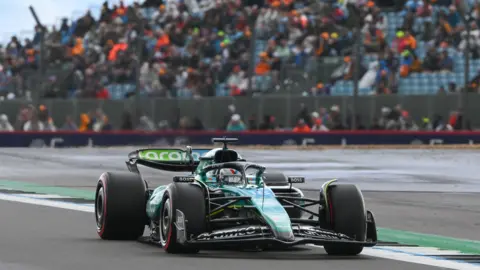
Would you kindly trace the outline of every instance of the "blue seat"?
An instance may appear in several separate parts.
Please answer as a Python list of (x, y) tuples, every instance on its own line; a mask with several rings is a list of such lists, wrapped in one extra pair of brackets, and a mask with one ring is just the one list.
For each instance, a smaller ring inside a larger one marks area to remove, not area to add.
[(108, 91), (110, 92), (111, 98), (111, 99), (116, 100), (118, 100), (125, 99), (126, 95), (126, 94), (134, 92), (136, 86), (132, 84), (111, 84), (107, 86)]

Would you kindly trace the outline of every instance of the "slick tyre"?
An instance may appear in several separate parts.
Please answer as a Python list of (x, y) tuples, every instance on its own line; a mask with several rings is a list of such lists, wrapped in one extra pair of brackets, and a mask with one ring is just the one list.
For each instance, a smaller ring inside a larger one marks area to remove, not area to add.
[(113, 173), (107, 172), (102, 174), (97, 184), (95, 199), (95, 215), (98, 235), (103, 239), (108, 240), (134, 240), (143, 235), (147, 219), (146, 214), (146, 187), (144, 182), (139, 175), (131, 173)]
[(193, 235), (196, 236), (206, 231), (207, 225), (205, 201), (205, 197), (202, 188), (196, 185), (189, 183), (173, 183), (165, 192), (162, 201), (162, 206), (160, 207), (159, 222), (159, 234), (160, 244), (167, 253), (196, 253), (200, 250), (179, 243), (177, 237), (177, 229), (175, 223), (177, 219), (177, 210), (183, 212), (185, 221), (185, 230), (187, 236)]
[[(357, 241), (366, 241), (367, 224), (366, 213), (363, 197), (361, 191), (354, 185), (335, 185), (329, 188), (327, 198), (329, 206), (326, 212), (327, 216), (326, 218), (332, 229), (336, 232), (344, 234), (353, 238)], [(329, 255), (357, 255), (362, 252), (363, 246), (355, 244), (350, 244), (328, 244), (324, 245), (324, 248)]]

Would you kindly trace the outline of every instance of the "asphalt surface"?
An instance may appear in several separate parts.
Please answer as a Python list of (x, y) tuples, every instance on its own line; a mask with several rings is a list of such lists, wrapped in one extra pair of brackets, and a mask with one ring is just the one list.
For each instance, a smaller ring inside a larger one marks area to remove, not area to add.
[(437, 268), (365, 256), (360, 256), (353, 258), (333, 258), (325, 254), (322, 248), (311, 248), (294, 252), (240, 252), (204, 251), (199, 254), (186, 256), (166, 254), (159, 247), (137, 242), (106, 241), (100, 240), (96, 234), (93, 214), (77, 212), (53, 208), (0, 201), (0, 212), (2, 216), (0, 235), (0, 269), (17, 270), (77, 270), (94, 269), (111, 270), (129, 269), (209, 270), (226, 269), (233, 270), (256, 269), (271, 269), (280, 270), (303, 269), (357, 269), (366, 270), (377, 269), (402, 270), (439, 269)]
[[(374, 212), (378, 224), (382, 227), (480, 240), (480, 195), (480, 184), (474, 179), (479, 177), (474, 163), (480, 159), (479, 152), (456, 152), (424, 150), (415, 153), (404, 151), (389, 151), (331, 150), (319, 152), (303, 152), (296, 155), (290, 152), (241, 151), (246, 159), (259, 162), (271, 168), (306, 176), (308, 181), (304, 188), (310, 190), (317, 189), (327, 179), (339, 177), (341, 181), (358, 184), (364, 191), (367, 207)], [(158, 268), (165, 265), (170, 269), (186, 270), (191, 269), (255, 269), (268, 268), (277, 270), (299, 268), (317, 269), (321, 266), (330, 269), (429, 269), (433, 267), (363, 256), (353, 258), (334, 258), (326, 256), (322, 248), (310, 248), (292, 253), (278, 252), (259, 253), (235, 252), (205, 252), (193, 257), (167, 255), (157, 247), (135, 242), (116, 242), (100, 240), (96, 234), (94, 218), (92, 214), (18, 203), (0, 201), (0, 269), (25, 270), (50, 269), (113, 269)], [(48, 185), (93, 190), (99, 175), (105, 171), (126, 171), (125, 162), (129, 149), (66, 149), (62, 150), (48, 149), (0, 149), (0, 175), (3, 180), (24, 181)], [(171, 175), (143, 168), (142, 172), (152, 187), (170, 182)], [(307, 195), (316, 196), (316, 191), (306, 191)], [(408, 192), (394, 192), (401, 189)], [(413, 193), (417, 189), (423, 191)]]

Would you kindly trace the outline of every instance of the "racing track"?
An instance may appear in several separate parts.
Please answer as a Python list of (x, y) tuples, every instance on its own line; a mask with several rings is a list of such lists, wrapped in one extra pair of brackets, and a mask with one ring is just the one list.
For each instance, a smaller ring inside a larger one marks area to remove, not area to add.
[[(375, 213), (378, 226), (404, 230), (480, 240), (480, 185), (476, 180), (479, 171), (475, 169), (475, 163), (480, 157), (478, 152), (468, 153), (442, 150), (438, 151), (424, 150), (414, 153), (410, 151), (351, 151), (331, 150), (320, 152), (303, 152), (294, 156), (292, 152), (241, 151), (246, 159), (288, 171), (293, 171), (308, 177), (305, 189), (317, 188), (326, 179), (337, 177), (344, 181), (358, 184), (364, 191), (367, 207)], [(197, 269), (262, 269), (266, 268), (279, 270), (304, 269), (359, 269), (439, 269), (435, 267), (361, 255), (355, 258), (333, 258), (325, 255), (323, 249), (310, 247), (294, 253), (278, 252), (259, 253), (206, 251), (193, 257), (167, 255), (157, 247), (137, 242), (116, 242), (99, 240), (96, 234), (93, 214), (89, 213), (4, 201), (0, 200), (0, 269), (24, 270), (87, 269), (174, 269), (182, 270)], [(66, 149), (62, 150), (48, 149), (0, 149), (0, 180), (22, 181), (51, 186), (59, 186), (93, 191), (98, 176), (104, 171), (126, 170), (124, 162), (129, 149)], [(165, 184), (168, 180), (160, 180), (155, 171), (143, 169), (151, 186)], [(413, 191), (422, 189), (422, 192), (399, 192), (394, 190)], [(307, 191), (308, 195), (315, 196), (315, 191)], [(169, 176), (163, 172), (161, 176)]]

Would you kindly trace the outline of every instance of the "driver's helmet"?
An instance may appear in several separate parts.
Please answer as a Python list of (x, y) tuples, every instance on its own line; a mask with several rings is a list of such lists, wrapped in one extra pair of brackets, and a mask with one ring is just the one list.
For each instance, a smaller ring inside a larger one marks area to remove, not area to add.
[(238, 171), (234, 169), (226, 168), (222, 168), (224, 169), (220, 169), (219, 174), (219, 179), (223, 184), (232, 185), (237, 185), (242, 184), (242, 174)]

